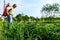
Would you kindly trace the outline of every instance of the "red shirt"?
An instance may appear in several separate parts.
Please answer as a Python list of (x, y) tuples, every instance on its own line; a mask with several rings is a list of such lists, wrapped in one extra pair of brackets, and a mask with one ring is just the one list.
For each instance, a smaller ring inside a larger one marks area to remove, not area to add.
[(8, 3), (5, 8), (4, 7), (3, 16), (7, 16), (7, 11)]

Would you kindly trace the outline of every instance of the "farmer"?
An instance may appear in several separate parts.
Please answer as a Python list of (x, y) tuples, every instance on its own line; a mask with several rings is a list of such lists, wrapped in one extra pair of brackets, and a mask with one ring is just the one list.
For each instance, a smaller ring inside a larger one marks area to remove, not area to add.
[(4, 10), (2, 16), (2, 22), (4, 22), (4, 19), (7, 15), (7, 7), (11, 6), (9, 4), (9, 2), (4, 8)]
[(9, 26), (12, 22), (13, 13), (13, 9), (17, 8), (16, 7), (16, 4), (12, 4), (14, 5), (12, 6), (7, 7), (7, 9), (8, 17), (7, 15), (8, 20), (8, 24)]

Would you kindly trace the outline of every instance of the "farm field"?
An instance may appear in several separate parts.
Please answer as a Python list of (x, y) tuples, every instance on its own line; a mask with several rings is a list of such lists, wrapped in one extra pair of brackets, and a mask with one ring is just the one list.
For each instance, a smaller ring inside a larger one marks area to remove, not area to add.
[[(0, 19), (0, 40), (60, 40), (60, 22), (55, 21), (57, 22), (52, 22), (46, 21), (48, 22), (43, 22), (43, 20), (33, 21), (24, 21), (16, 22), (18, 21), (13, 21), (13, 25), (12, 23), (8, 29), (8, 23), (6, 22), (3, 23)], [(59, 18), (58, 20), (60, 21)], [(55, 18), (54, 20), (56, 20)], [(45, 20), (45, 19), (44, 18), (44, 20)]]

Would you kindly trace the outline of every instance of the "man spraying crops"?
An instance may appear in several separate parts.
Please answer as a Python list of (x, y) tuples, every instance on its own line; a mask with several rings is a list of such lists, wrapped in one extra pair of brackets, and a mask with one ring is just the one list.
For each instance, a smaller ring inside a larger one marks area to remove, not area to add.
[(12, 4), (14, 5), (12, 6), (7, 7), (7, 11), (8, 15), (7, 16), (8, 20), (8, 24), (9, 26), (12, 22), (13, 10), (14, 9), (16, 8), (16, 4)]

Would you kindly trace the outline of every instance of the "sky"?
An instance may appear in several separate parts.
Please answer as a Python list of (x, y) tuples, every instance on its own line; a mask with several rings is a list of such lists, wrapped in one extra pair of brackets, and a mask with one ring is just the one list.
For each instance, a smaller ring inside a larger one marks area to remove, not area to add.
[[(30, 16), (39, 17), (40, 18), (42, 13), (40, 11), (44, 4), (45, 6), (47, 3), (50, 4), (56, 3), (60, 4), (60, 0), (5, 0), (6, 4), (9, 3), (10, 3), (11, 7), (13, 4), (17, 4), (17, 8), (15, 9), (14, 10), (14, 16), (15, 16), (20, 13), (24, 13), (22, 14)], [(4, 0), (0, 0), (0, 14), (4, 13), (3, 12), (3, 10), (4, 2), (3, 4)]]

